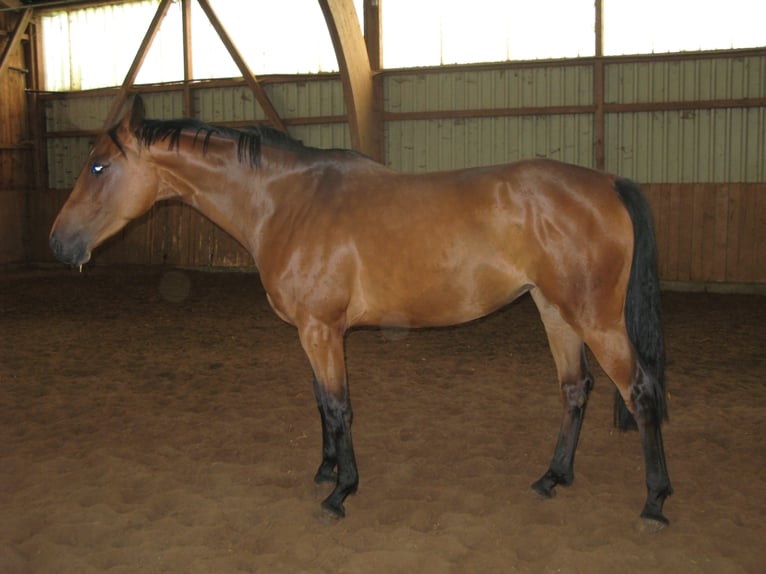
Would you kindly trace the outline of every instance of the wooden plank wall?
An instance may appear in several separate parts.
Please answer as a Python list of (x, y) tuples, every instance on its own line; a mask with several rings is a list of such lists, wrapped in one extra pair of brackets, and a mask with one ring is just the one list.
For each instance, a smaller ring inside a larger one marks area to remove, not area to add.
[(666, 281), (705, 283), (716, 282), (766, 282), (766, 183), (694, 183), (644, 184), (644, 192), (652, 207), (658, 244), (659, 275)]
[[(9, 54), (8, 64), (0, 79), (0, 264), (20, 262), (25, 258), (24, 240), (27, 223), (27, 193), (33, 186), (33, 149), (29, 132), (26, 95), (25, 91), (27, 79), (25, 70), (28, 69), (24, 52), (25, 40)], [(0, 13), (0, 53), (2, 53), (20, 16), (12, 13)]]

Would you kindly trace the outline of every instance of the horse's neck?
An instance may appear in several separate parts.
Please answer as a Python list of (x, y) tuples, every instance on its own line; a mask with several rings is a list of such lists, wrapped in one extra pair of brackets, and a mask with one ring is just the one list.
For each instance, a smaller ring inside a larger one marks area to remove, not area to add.
[(164, 150), (157, 155), (163, 173), (158, 199), (178, 199), (194, 208), (225, 231), (252, 253), (254, 249), (254, 239), (252, 231), (257, 223), (258, 211), (257, 198), (253, 192), (255, 172), (249, 164), (239, 162), (235, 153), (232, 160), (221, 161), (214, 152), (204, 155), (200, 153), (187, 153)]

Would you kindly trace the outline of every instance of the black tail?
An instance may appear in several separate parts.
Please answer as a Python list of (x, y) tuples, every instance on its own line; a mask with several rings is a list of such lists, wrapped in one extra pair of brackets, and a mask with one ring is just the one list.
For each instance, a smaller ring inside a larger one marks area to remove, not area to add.
[[(649, 400), (641, 403), (651, 405), (648, 415), (654, 419), (658, 426), (667, 416), (664, 376), (665, 352), (662, 320), (661, 297), (657, 264), (656, 244), (651, 211), (638, 186), (628, 179), (616, 179), (615, 187), (632, 220), (634, 232), (634, 250), (625, 306), (625, 316), (628, 335), (637, 353), (640, 365), (649, 378)], [(636, 428), (636, 422), (618, 391), (615, 395), (614, 414), (615, 425), (622, 430)]]

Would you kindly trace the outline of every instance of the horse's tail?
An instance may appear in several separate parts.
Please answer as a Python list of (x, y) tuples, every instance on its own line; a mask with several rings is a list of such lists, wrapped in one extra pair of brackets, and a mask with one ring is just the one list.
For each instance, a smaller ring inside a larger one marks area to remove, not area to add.
[[(650, 209), (638, 186), (630, 180), (620, 178), (615, 181), (615, 188), (630, 216), (634, 232), (634, 249), (624, 311), (628, 335), (638, 356), (639, 366), (648, 377), (640, 392), (647, 393), (640, 402), (650, 411), (645, 413), (659, 425), (667, 416), (664, 376), (665, 354), (662, 320), (661, 297), (657, 264), (656, 242)], [(628, 410), (622, 397), (617, 390), (614, 403), (614, 424), (623, 431), (637, 427), (634, 417)]]

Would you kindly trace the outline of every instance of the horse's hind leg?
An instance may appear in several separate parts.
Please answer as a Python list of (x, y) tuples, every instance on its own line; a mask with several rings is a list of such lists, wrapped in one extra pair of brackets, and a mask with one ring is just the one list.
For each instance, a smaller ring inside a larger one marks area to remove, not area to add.
[(616, 385), (626, 405), (635, 419), (641, 438), (645, 464), (647, 496), (641, 515), (649, 529), (657, 529), (669, 523), (663, 514), (662, 510), (665, 499), (673, 492), (666, 464), (661, 429), (663, 408), (660, 406), (664, 398), (656, 396), (663, 391), (641, 365), (624, 329), (601, 332), (588, 337), (588, 345), (604, 370)]
[(533, 490), (546, 497), (552, 497), (556, 484), (569, 485), (574, 481), (574, 458), (589, 393), (593, 384), (586, 360), (583, 342), (571, 326), (564, 321), (557, 308), (550, 304), (542, 295), (538, 289), (533, 289), (532, 295), (541, 315), (556, 366), (564, 410), (564, 415), (550, 467), (542, 477), (532, 485)]

